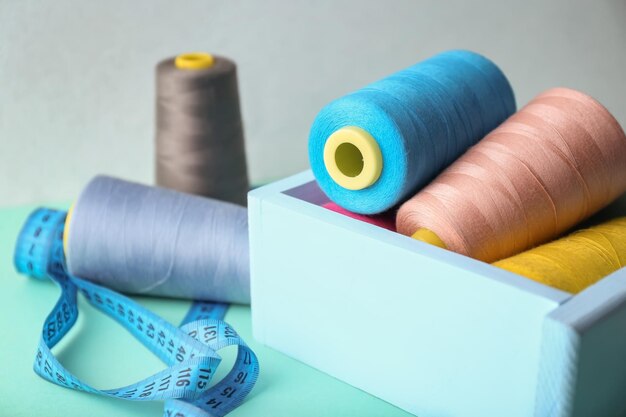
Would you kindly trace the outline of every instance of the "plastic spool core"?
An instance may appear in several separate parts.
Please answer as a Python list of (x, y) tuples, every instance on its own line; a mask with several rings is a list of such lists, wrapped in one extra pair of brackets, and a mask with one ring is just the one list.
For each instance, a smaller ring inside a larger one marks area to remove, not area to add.
[(192, 53), (186, 53), (179, 55), (175, 58), (175, 66), (180, 69), (203, 69), (211, 67), (214, 64), (215, 58), (210, 54), (202, 52), (194, 52)]
[(414, 239), (445, 249), (447, 249), (447, 245), (441, 239), (437, 234), (430, 230), (425, 228), (419, 228), (411, 237)]
[(66, 217), (63, 233), (63, 249), (65, 254), (67, 255), (68, 251), (68, 245), (69, 227), (74, 207), (73, 203), (68, 210)]
[(329, 136), (324, 147), (324, 164), (330, 176), (338, 185), (351, 190), (358, 190), (366, 188), (374, 184), (378, 179), (382, 171), (382, 155), (377, 142), (367, 131), (355, 126), (348, 126), (338, 130)]

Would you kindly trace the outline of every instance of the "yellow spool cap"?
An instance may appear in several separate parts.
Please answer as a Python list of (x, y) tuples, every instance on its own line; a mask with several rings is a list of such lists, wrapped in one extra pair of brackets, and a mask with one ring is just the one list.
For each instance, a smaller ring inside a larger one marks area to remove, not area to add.
[(447, 249), (446, 244), (441, 240), (437, 234), (430, 230), (425, 228), (419, 228), (411, 237), (414, 239), (431, 244), (432, 245), (445, 249)]
[(72, 216), (74, 205), (73, 203), (68, 210), (66, 217), (63, 234), (63, 248), (66, 255), (67, 255), (68, 251), (67, 249), (68, 245), (69, 228), (70, 222)]
[(192, 53), (186, 53), (179, 55), (175, 58), (175, 66), (180, 69), (205, 69), (210, 67), (214, 64), (215, 58), (210, 54), (202, 52), (194, 52)]
[(355, 126), (348, 126), (338, 130), (329, 136), (324, 147), (324, 164), (330, 176), (338, 185), (351, 190), (358, 190), (366, 188), (374, 184), (380, 176), (383, 164), (381, 152), (377, 142), (367, 131)]

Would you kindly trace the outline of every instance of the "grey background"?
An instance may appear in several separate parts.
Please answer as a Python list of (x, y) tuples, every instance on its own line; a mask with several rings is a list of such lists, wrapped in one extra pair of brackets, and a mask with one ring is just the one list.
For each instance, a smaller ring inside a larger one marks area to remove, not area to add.
[(0, 0), (0, 205), (53, 201), (71, 201), (94, 174), (105, 173), (151, 183), (153, 174), (154, 67), (160, 59), (185, 51), (204, 50), (229, 56), (238, 63), (250, 173), (254, 183), (273, 180), (308, 168), (306, 146), (309, 127), (319, 108), (332, 99), (447, 48), (468, 48), (485, 54), (502, 67), (515, 89), (519, 107), (545, 88), (556, 86), (575, 87), (596, 97), (609, 108), (621, 123), (626, 126), (626, 2), (621, 0), (581, 1), (372, 1), (269, 1), (259, 2), (188, 0), (183, 1), (123, 0), (89, 1), (69, 0), (43, 1)]

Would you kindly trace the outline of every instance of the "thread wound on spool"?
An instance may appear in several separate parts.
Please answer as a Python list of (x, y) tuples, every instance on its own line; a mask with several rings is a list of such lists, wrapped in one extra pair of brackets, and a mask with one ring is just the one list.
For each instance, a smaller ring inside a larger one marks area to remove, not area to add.
[(430, 184), (401, 206), (398, 213), (397, 224), (399, 232), (410, 236), (421, 228), (427, 228), (439, 236), (450, 250), (487, 262), (494, 262), (554, 238), (605, 206), (626, 191), (626, 136), (617, 122), (603, 106), (589, 96), (574, 90), (559, 88), (548, 90), (538, 96), (450, 166)]
[(203, 70), (181, 70), (172, 58), (159, 62), (156, 72), (156, 127), (155, 146), (156, 152), (156, 183), (161, 186), (184, 192), (245, 205), (249, 186), (235, 62), (215, 55), (213, 65)]
[(597, 226), (575, 232), (568, 236), (494, 263), (498, 267), (518, 274), (544, 284), (573, 293), (578, 293), (611, 273), (626, 266), (626, 216)]
[(368, 216), (350, 212), (333, 202), (329, 202), (322, 205), (327, 209), (346, 216), (360, 221), (378, 226), (394, 232), (395, 232), (395, 218), (394, 213), (389, 212), (376, 215)]
[(362, 129), (354, 126), (349, 126), (338, 130), (329, 137), (324, 147), (324, 163), (329, 174), (336, 183), (347, 189), (357, 190), (369, 187), (377, 181), (382, 170), (382, 157), (380, 149), (376, 141), (369, 133)]
[[(352, 212), (363, 214), (374, 214), (388, 210), (412, 195), (467, 149), (514, 112), (515, 102), (512, 90), (505, 77), (495, 64), (480, 55), (467, 51), (448, 51), (433, 57), (329, 103), (318, 114), (311, 128), (309, 139), (309, 156), (312, 170), (321, 188), (331, 200)], [(382, 155), (382, 168), (378, 179), (367, 187), (360, 185), (351, 190), (328, 169), (327, 143), (334, 133), (347, 127), (359, 127), (375, 140)]]
[(152, 187), (98, 175), (85, 187), (75, 204), (67, 237), (67, 266), (72, 275), (82, 277), (116, 290), (129, 293), (248, 304), (250, 299), (247, 210), (237, 205), (156, 187)]

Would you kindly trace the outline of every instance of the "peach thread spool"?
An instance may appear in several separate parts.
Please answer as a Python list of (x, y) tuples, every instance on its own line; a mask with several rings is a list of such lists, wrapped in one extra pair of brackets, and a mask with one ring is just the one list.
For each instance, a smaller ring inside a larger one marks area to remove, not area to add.
[(626, 136), (619, 124), (606, 108), (588, 95), (571, 89), (555, 88), (544, 92), (508, 119), (439, 175), (434, 181), (402, 205), (397, 217), (398, 232), (486, 262), (493, 262), (553, 239), (611, 202), (626, 190)]

